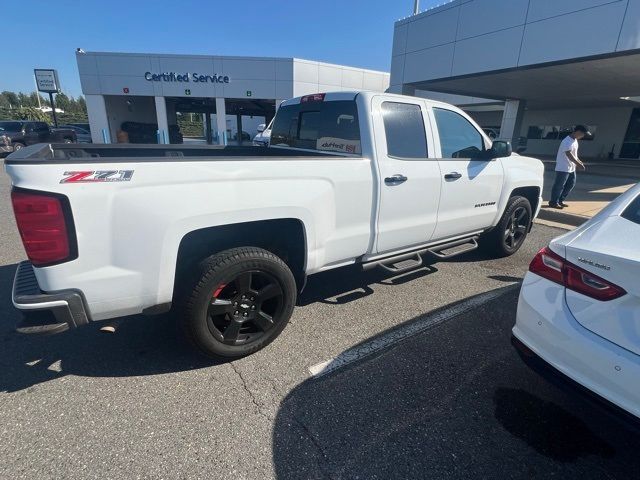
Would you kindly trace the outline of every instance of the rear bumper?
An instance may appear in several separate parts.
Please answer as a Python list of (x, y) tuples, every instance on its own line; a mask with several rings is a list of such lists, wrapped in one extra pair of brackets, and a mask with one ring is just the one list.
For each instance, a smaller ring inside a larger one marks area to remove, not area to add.
[[(82, 294), (76, 290), (64, 290), (48, 293), (42, 292), (30, 262), (24, 261), (19, 264), (14, 279), (12, 295), (12, 300), (15, 307), (25, 315), (25, 319), (16, 329), (22, 333), (58, 333), (65, 330), (87, 324), (89, 320)], [(34, 315), (49, 311), (53, 316)]]
[(571, 394), (579, 394), (586, 400), (592, 403), (604, 413), (613, 416), (617, 420), (622, 421), (627, 427), (631, 427), (638, 432), (640, 432), (640, 419), (617, 405), (582, 385), (560, 371), (543, 359), (530, 349), (513, 334), (511, 337), (511, 343), (525, 364), (532, 370), (543, 378), (557, 387)]
[(624, 411), (636, 418), (640, 418), (640, 385), (637, 380), (640, 376), (640, 357), (591, 332), (579, 324), (567, 307), (564, 288), (550, 281), (528, 272), (524, 280), (519, 299), (516, 323), (512, 331), (517, 345), (526, 347), (526, 351), (519, 347), (520, 352), (529, 352), (528, 358), (535, 357), (571, 381)]

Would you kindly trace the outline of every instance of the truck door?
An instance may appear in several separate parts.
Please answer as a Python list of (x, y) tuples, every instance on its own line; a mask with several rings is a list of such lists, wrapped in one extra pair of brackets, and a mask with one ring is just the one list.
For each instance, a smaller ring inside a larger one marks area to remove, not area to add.
[(26, 145), (30, 145), (34, 144), (39, 143), (39, 134), (36, 130), (36, 123), (26, 123), (24, 127), (24, 142)]
[(379, 178), (379, 205), (377, 223), (377, 252), (381, 253), (426, 243), (431, 239), (436, 227), (438, 204), (440, 196), (441, 176), (438, 161), (434, 158), (435, 154), (429, 118), (426, 109), (426, 104), (419, 100), (391, 99), (381, 96), (375, 96), (372, 101), (373, 123)]
[(442, 173), (442, 190), (438, 214), (438, 224), (433, 236), (435, 240), (477, 231), (489, 227), (497, 215), (497, 208), (503, 185), (503, 168), (501, 159), (490, 159), (479, 158), (482, 151), (489, 147), (479, 129), (467, 118), (457, 111), (439, 107), (432, 107), (431, 114), (438, 159)]
[(37, 143), (43, 143), (55, 141), (52, 137), (53, 137), (52, 133), (49, 127), (46, 123), (42, 122), (37, 122), (34, 127), (34, 131), (37, 136)]

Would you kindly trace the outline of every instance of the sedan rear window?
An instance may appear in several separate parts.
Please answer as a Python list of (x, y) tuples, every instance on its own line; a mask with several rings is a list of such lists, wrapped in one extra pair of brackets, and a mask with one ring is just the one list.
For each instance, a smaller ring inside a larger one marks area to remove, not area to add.
[(637, 224), (640, 224), (640, 194), (625, 210), (622, 214), (622, 217), (627, 219)]
[(356, 102), (350, 99), (349, 101), (318, 101), (282, 106), (278, 111), (274, 120), (273, 125), (270, 144), (274, 146), (283, 146), (314, 150), (339, 152), (353, 154), (361, 154), (361, 145)]

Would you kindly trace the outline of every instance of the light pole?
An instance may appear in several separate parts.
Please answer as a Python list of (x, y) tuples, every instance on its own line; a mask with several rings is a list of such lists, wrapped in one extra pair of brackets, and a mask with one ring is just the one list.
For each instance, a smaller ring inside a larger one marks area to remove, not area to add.
[(414, 15), (417, 15), (419, 12), (419, 0), (414, 0)]

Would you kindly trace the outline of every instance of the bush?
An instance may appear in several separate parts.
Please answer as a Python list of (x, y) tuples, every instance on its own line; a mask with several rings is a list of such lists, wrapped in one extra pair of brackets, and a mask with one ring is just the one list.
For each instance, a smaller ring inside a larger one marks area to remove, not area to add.
[(178, 118), (178, 125), (183, 136), (190, 137), (199, 137), (203, 136), (203, 125), (202, 121), (193, 121), (183, 120), (182, 118)]
[[(23, 107), (10, 109), (6, 107), (0, 107), (0, 120), (26, 120), (47, 122), (48, 124), (53, 125), (53, 119), (51, 113), (46, 113), (34, 107)], [(86, 114), (78, 112), (78, 113), (66, 113), (58, 113), (57, 116), (59, 124), (77, 123), (88, 123), (88, 118)]]
[(28, 120), (50, 122), (51, 116), (33, 107), (24, 107), (11, 109), (4, 107), (0, 107), (0, 120)]

